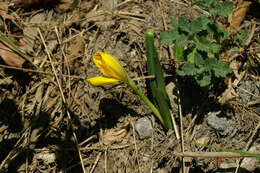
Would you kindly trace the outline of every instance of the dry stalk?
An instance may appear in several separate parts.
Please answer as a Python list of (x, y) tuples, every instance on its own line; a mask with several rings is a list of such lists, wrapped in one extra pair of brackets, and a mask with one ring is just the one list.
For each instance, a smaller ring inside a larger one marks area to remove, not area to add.
[[(65, 104), (66, 102), (65, 96), (64, 96), (62, 88), (58, 77), (57, 72), (54, 66), (54, 64), (51, 57), (50, 53), (46, 45), (46, 43), (44, 39), (40, 30), (39, 28), (38, 31), (38, 32), (40, 36), (41, 40), (43, 44), (48, 58), (51, 64), (52, 70), (53, 72), (58, 85), (60, 92), (63, 103)], [(74, 131), (73, 130), (73, 135), (74, 141), (76, 144), (79, 156), (81, 163), (82, 168), (84, 173), (86, 173), (85, 170), (82, 156), (80, 150), (78, 146), (79, 146), (78, 142), (77, 137)], [(69, 122), (73, 122), (71, 120), (71, 117), (69, 111), (66, 110), (67, 115)], [(60, 120), (63, 119), (63, 116), (61, 116)]]

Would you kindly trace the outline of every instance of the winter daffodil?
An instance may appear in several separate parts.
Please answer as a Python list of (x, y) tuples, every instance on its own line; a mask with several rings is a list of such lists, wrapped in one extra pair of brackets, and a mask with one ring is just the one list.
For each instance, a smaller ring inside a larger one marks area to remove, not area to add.
[(164, 126), (164, 122), (161, 115), (158, 110), (152, 103), (143, 93), (136, 85), (128, 76), (125, 70), (117, 58), (107, 53), (103, 52), (97, 52), (95, 56), (94, 55), (93, 60), (95, 64), (98, 67), (99, 71), (105, 76), (99, 76), (93, 77), (86, 79), (87, 82), (95, 86), (102, 86), (107, 84), (111, 84), (117, 82), (125, 82), (128, 86), (134, 90), (153, 112), (155, 115), (161, 122)]
[(93, 61), (100, 71), (104, 76), (98, 76), (86, 79), (87, 81), (88, 82), (95, 86), (100, 86), (117, 82), (121, 81), (126, 82), (128, 81), (128, 76), (126, 72), (122, 66), (117, 58), (107, 53), (103, 52), (97, 52), (95, 56), (93, 57)]

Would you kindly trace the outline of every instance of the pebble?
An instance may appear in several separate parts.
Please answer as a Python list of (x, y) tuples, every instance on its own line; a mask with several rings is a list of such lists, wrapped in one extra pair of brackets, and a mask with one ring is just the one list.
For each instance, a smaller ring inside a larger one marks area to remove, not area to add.
[(169, 171), (165, 168), (161, 168), (156, 171), (158, 173), (169, 173)]
[(219, 133), (220, 135), (225, 136), (229, 135), (230, 134), (234, 131), (235, 127), (234, 129), (235, 122), (233, 120), (229, 119), (223, 115), (222, 116), (221, 111), (216, 111), (218, 112), (210, 112), (208, 113), (207, 122), (208, 125)]
[(237, 90), (241, 98), (244, 103), (247, 103), (253, 100), (258, 99), (259, 99), (260, 93), (260, 82), (256, 82), (248, 80), (245, 80), (241, 81), (239, 86)]
[(136, 121), (134, 126), (136, 131), (138, 134), (140, 139), (143, 139), (151, 137), (153, 132), (153, 128), (152, 123), (149, 118), (145, 117), (141, 118)]

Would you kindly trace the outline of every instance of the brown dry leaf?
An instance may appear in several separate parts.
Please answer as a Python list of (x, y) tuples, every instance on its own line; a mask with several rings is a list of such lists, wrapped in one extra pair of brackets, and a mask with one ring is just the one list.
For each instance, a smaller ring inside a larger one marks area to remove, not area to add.
[(231, 33), (236, 33), (236, 32), (240, 26), (246, 15), (246, 13), (249, 7), (252, 2), (250, 1), (243, 1), (239, 3), (234, 11), (229, 15), (228, 20), (228, 21), (230, 25), (228, 28), (228, 31)]
[(12, 76), (8, 77), (6, 77), (2, 79), (0, 79), (0, 85), (11, 85), (13, 83)]
[(70, 43), (68, 49), (68, 55), (67, 57), (69, 62), (71, 60), (80, 54), (81, 50), (83, 52), (85, 44), (85, 41), (83, 37), (81, 36), (79, 36), (71, 42)]
[(82, 1), (79, 7), (80, 9), (81, 10), (87, 12), (88, 12), (95, 7), (96, 3), (92, 1)]
[(101, 9), (102, 7), (102, 10), (108, 11), (111, 11), (115, 8), (117, 4), (117, 0), (101, 0), (101, 2), (100, 2), (102, 5)]
[(102, 140), (104, 145), (110, 145), (116, 142), (118, 142), (122, 141), (127, 134), (128, 130), (128, 126), (123, 126), (125, 127), (114, 129), (108, 129), (104, 130), (102, 138), (104, 140)]
[(8, 13), (8, 6), (7, 2), (0, 2), (0, 16), (5, 19), (14, 19), (14, 16), (6, 13)]
[(37, 37), (38, 33), (38, 29), (37, 25), (39, 25), (45, 22), (50, 22), (47, 19), (47, 14), (44, 12), (40, 13), (38, 13), (31, 17), (29, 21), (23, 29), (23, 31), (24, 37), (20, 39), (20, 42), (24, 44), (24, 50), (26, 50), (28, 52), (32, 52), (34, 51), (33, 48), (35, 45), (35, 41)]
[(235, 98), (237, 95), (232, 85), (231, 80), (230, 78), (229, 81), (228, 88), (223, 92), (221, 96), (218, 100), (221, 105), (222, 103), (222, 105)]
[(218, 99), (219, 103), (222, 104), (229, 103), (227, 102), (237, 97), (239, 97), (234, 88), (237, 87), (237, 86), (244, 76), (245, 75), (245, 71), (238, 74), (236, 75), (237, 79), (234, 80), (232, 84), (231, 79), (229, 79), (228, 83), (228, 87), (222, 94)]
[(60, 3), (56, 9), (58, 12), (64, 12), (70, 9), (73, 2), (73, 0), (60, 0)]
[[(67, 11), (72, 8), (72, 5), (74, 0), (60, 0), (60, 4), (57, 6), (56, 10), (60, 12), (64, 12)], [(78, 7), (79, 9), (80, 7), (80, 10), (87, 12), (91, 10), (95, 5), (96, 4), (92, 1), (82, 1)]]
[(11, 49), (2, 43), (0, 43), (0, 56), (6, 64), (10, 65), (11, 66), (18, 67), (22, 67), (22, 66), (25, 61), (21, 56), (17, 54)]

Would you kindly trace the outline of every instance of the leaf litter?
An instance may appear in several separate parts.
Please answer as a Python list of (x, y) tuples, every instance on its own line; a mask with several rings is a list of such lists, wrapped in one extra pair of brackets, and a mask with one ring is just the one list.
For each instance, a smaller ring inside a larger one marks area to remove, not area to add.
[(8, 65), (15, 67), (22, 67), (23, 63), (24, 65), (25, 60), (19, 55), (10, 48), (4, 44), (0, 42), (0, 56), (4, 62)]

